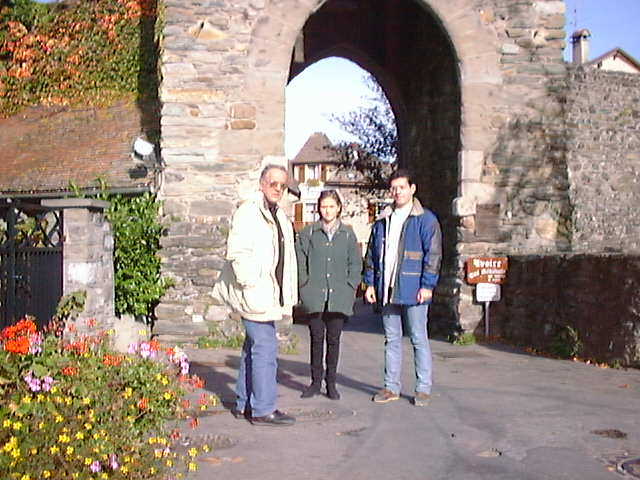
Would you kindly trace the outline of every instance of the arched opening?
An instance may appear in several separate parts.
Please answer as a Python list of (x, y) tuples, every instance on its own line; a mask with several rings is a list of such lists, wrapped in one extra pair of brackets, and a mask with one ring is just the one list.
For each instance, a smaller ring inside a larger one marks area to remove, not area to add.
[[(461, 90), (457, 56), (450, 39), (435, 13), (425, 3), (415, 0), (330, 0), (308, 17), (295, 43), (289, 74), (290, 80), (319, 59), (338, 54), (351, 59), (375, 75), (382, 85), (396, 115), (399, 141), (398, 165), (412, 170), (418, 185), (417, 195), (421, 202), (437, 214), (443, 229), (444, 253), (441, 284), (445, 287), (455, 284), (459, 273), (456, 252), (458, 218), (452, 214), (452, 202), (459, 194), (459, 155), (461, 148)], [(450, 298), (433, 305), (434, 317), (440, 317), (450, 329), (450, 321), (458, 321)]]

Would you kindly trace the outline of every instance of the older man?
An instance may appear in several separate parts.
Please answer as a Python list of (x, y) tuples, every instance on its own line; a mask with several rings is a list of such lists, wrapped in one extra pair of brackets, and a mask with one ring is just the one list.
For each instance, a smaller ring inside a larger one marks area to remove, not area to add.
[(291, 314), (292, 307), (297, 301), (297, 271), (293, 229), (290, 221), (278, 205), (287, 187), (288, 175), (285, 168), (277, 165), (267, 165), (260, 175), (260, 193), (254, 198), (243, 203), (233, 216), (227, 244), (227, 258), (232, 282), (224, 300), (241, 316), (246, 333), (236, 387), (237, 400), (234, 414), (237, 418), (248, 417), (253, 425), (276, 426), (294, 425), (296, 419), (276, 409), (277, 386), (276, 378), (278, 345), (274, 321), (282, 320), (283, 314)]

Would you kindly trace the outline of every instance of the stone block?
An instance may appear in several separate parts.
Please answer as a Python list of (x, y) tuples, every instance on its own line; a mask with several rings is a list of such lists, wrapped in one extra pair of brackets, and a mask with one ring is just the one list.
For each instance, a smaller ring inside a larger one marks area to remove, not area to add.
[(230, 114), (231, 118), (236, 119), (254, 119), (256, 115), (256, 108), (254, 105), (247, 103), (235, 103), (230, 106)]
[(464, 150), (460, 153), (461, 161), (461, 180), (479, 181), (481, 177), (484, 163), (484, 154), (482, 151)]
[(196, 77), (197, 72), (193, 64), (189, 63), (166, 63), (162, 65), (162, 73), (164, 77), (172, 76), (176, 76), (181, 78), (181, 82), (186, 77)]
[(253, 120), (231, 120), (229, 123), (229, 128), (232, 130), (251, 130), (256, 128), (256, 122)]
[(113, 347), (117, 352), (126, 353), (128, 350), (130, 345), (143, 341), (148, 341), (150, 338), (150, 330), (148, 326), (141, 322), (136, 321), (134, 317), (130, 315), (124, 315), (120, 318), (115, 318), (113, 324), (114, 334), (111, 338)]
[(537, 1), (533, 3), (534, 9), (539, 13), (543, 15), (549, 15), (562, 16), (563, 18), (566, 10), (566, 6), (564, 1), (557, 0), (559, 1)]
[(459, 217), (463, 217), (471, 215), (475, 215), (476, 211), (477, 201), (472, 197), (456, 197), (452, 203), (452, 211), (453, 215)]
[(520, 53), (521, 47), (515, 44), (511, 43), (506, 43), (502, 45), (501, 49), (501, 53), (504, 55), (516, 55)]
[(199, 216), (213, 216), (228, 215), (235, 210), (235, 205), (227, 201), (210, 199), (212, 200), (200, 200), (191, 202), (189, 206), (189, 211), (190, 215)]

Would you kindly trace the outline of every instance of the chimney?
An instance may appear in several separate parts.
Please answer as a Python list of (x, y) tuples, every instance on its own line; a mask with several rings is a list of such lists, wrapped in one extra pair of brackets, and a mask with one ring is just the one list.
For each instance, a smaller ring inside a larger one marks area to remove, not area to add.
[(591, 32), (587, 29), (582, 29), (574, 32), (571, 37), (571, 42), (573, 46), (572, 57), (572, 64), (577, 65), (583, 64), (587, 62), (589, 58), (589, 37), (591, 37)]

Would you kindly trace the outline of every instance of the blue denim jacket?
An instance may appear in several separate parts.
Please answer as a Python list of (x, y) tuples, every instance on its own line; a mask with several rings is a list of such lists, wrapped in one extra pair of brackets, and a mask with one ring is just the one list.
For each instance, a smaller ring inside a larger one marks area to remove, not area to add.
[[(420, 288), (434, 289), (438, 281), (442, 254), (442, 245), (440, 225), (435, 215), (429, 210), (423, 208), (418, 200), (414, 198), (413, 206), (408, 218), (403, 225), (398, 246), (398, 266), (393, 290), (389, 299), (389, 303), (404, 305), (417, 305), (417, 293)], [(381, 305), (384, 297), (384, 256), (387, 227), (392, 210), (390, 207), (384, 211), (379, 219), (374, 223), (367, 248), (363, 280), (366, 285), (375, 287), (378, 304)]]

